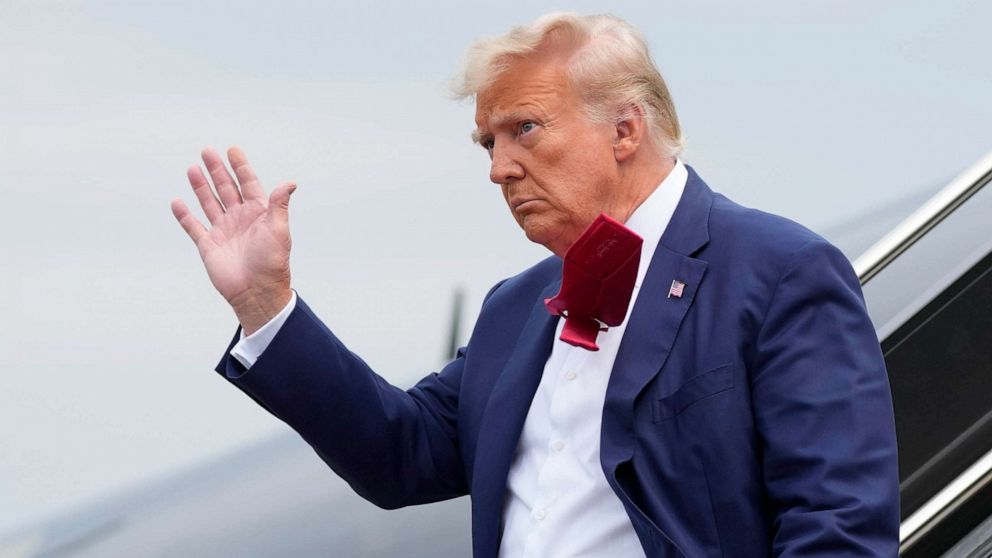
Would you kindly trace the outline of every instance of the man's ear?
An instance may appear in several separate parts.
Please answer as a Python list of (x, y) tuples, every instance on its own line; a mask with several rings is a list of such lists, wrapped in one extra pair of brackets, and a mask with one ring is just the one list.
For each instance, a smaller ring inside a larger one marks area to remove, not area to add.
[(615, 127), (614, 148), (615, 158), (619, 163), (629, 159), (646, 140), (647, 124), (644, 110), (639, 104), (629, 103), (622, 106), (618, 111)]

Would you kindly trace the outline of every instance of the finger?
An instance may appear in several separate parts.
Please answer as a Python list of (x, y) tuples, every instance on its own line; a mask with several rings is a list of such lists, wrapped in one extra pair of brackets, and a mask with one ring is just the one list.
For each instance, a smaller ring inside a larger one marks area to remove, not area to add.
[(230, 164), (237, 178), (244, 199), (253, 199), (264, 200), (264, 192), (243, 150), (236, 146), (230, 148), (227, 153)]
[(214, 194), (207, 179), (202, 170), (199, 166), (193, 165), (187, 171), (187, 177), (200, 204), (209, 222), (213, 224), (223, 215), (224, 210), (220, 203)]
[(222, 158), (217, 151), (211, 148), (207, 148), (202, 151), (201, 156), (204, 163), (213, 181), (214, 186), (225, 208), (230, 208), (243, 202), (236, 184), (227, 169)]
[(196, 219), (182, 200), (178, 199), (174, 199), (171, 203), (171, 209), (174, 216), (193, 241), (198, 245), (201, 238), (208, 234), (207, 229)]
[(292, 182), (286, 182), (274, 189), (271, 194), (269, 200), (269, 213), (278, 221), (284, 223), (288, 223), (288, 209), (290, 196), (297, 188), (296, 184)]

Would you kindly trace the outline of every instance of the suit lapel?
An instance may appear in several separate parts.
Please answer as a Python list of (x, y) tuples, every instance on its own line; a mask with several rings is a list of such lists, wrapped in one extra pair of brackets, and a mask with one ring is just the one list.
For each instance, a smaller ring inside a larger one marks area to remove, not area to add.
[[(689, 175), (684, 192), (653, 256), (644, 282), (632, 312), (612, 370), (604, 407), (601, 444), (601, 464), (615, 490), (615, 473), (618, 466), (632, 457), (634, 449), (634, 400), (661, 370), (669, 355), (683, 320), (692, 305), (707, 268), (707, 262), (691, 257), (708, 243), (708, 220), (713, 194), (692, 169), (688, 166)], [(668, 296), (674, 280), (686, 284), (680, 297)]]
[[(652, 260), (651, 266), (631, 315), (613, 367), (604, 406), (602, 448), (601, 453), (604, 466), (609, 470), (630, 457), (634, 449), (633, 430), (634, 399), (657, 374), (666, 361), (681, 324), (692, 303), (707, 266), (706, 262), (676, 253), (660, 244)], [(667, 297), (673, 280), (682, 281), (685, 285), (681, 297)]]
[(544, 299), (552, 296), (560, 289), (561, 281), (557, 280), (547, 286), (535, 302), (527, 322), (520, 334), (515, 348), (495, 384), (481, 420), (478, 439), (486, 441), (478, 447), (474, 464), (472, 496), (473, 506), (473, 544), (476, 556), (494, 556), (501, 536), (501, 516), (509, 469), (514, 458), (524, 422), (552, 347), (557, 321), (545, 308)]

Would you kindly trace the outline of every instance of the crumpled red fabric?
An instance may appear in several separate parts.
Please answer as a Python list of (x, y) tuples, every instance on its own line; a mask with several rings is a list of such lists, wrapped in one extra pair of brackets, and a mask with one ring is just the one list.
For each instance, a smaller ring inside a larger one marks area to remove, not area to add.
[(562, 284), (558, 294), (545, 300), (546, 309), (553, 315), (566, 317), (560, 340), (591, 351), (599, 351), (596, 340), (600, 331), (620, 325), (625, 319), (637, 274), (643, 239), (624, 225), (604, 214), (600, 214), (567, 251), (563, 259)]

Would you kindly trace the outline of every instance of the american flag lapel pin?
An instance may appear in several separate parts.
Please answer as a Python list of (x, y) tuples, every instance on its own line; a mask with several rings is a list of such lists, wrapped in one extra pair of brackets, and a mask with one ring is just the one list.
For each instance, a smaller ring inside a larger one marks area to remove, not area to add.
[(673, 280), (668, 294), (668, 298), (681, 298), (685, 287), (685, 283), (681, 281), (677, 280)]

